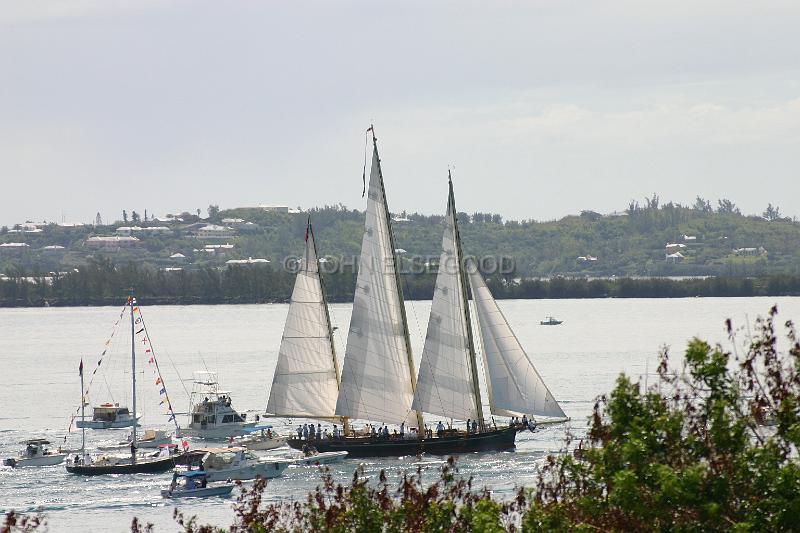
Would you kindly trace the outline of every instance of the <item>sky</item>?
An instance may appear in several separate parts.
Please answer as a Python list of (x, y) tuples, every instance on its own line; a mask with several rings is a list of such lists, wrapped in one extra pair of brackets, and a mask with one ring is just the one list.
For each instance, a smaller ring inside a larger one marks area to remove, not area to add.
[(447, 170), (451, 167), (459, 211), (500, 213), (507, 219), (549, 220), (588, 209), (609, 213), (657, 192), (662, 201), (692, 203), (697, 194), (707, 199), (730, 198), (746, 213), (760, 213), (772, 202), (786, 215), (800, 215), (800, 11), (799, 2), (608, 1), (382, 2), (76, 0), (26, 1), (0, 0), (0, 225), (31, 221), (92, 222), (98, 211), (106, 222), (121, 218), (121, 209), (156, 214), (268, 204), (308, 207), (338, 204), (364, 209), (361, 180), (366, 128), (375, 123), (390, 210), (443, 214), (447, 200)]

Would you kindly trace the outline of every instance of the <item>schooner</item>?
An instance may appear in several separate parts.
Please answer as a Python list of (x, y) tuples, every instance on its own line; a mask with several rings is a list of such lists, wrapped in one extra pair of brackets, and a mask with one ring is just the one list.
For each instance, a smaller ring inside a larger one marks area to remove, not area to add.
[[(349, 432), (343, 437), (312, 442), (319, 452), (347, 451), (351, 457), (414, 455), (419, 453), (448, 454), (513, 448), (518, 427), (486, 427), (479, 384), (476, 344), (481, 343), (491, 413), (504, 416), (530, 415), (566, 419), (565, 415), (537, 372), (496, 303), (477, 268), (467, 269), (459, 237), (454, 195), (451, 181), (439, 269), (418, 378), (413, 359), (395, 246), (374, 130), (373, 151), (368, 193), (366, 219), (352, 314), (341, 378), (337, 381), (336, 360), (332, 345), (324, 350), (328, 380), (319, 386), (318, 405), (312, 410), (303, 411), (306, 417), (356, 419), (416, 427), (418, 431), (399, 438), (357, 436)], [(466, 433), (450, 430), (429, 439), (424, 431), (423, 412), (461, 420), (474, 419), (480, 424), (479, 431)], [(307, 399), (316, 389), (300, 383), (296, 391), (273, 390), (277, 401), (284, 401), (292, 391)], [(473, 334), (467, 292), (468, 285), (472, 291), (480, 336)], [(307, 441), (291, 438), (288, 445), (300, 449)], [(337, 390), (335, 408), (331, 414), (332, 397)], [(330, 324), (328, 320), (325, 339), (330, 339)], [(293, 372), (293, 379), (301, 379), (302, 372)]]

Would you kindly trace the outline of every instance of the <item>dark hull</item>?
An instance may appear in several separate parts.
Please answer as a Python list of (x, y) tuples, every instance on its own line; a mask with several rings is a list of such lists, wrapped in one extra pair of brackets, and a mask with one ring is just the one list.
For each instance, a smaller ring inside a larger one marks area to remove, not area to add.
[(455, 455), (474, 452), (500, 451), (514, 448), (517, 428), (506, 428), (477, 434), (447, 436), (440, 438), (409, 440), (395, 440), (364, 437), (307, 441), (296, 439), (290, 439), (287, 444), (294, 449), (302, 449), (304, 445), (309, 444), (321, 452), (347, 451), (350, 458), (404, 456), (425, 454), (436, 455)]
[(110, 465), (70, 465), (66, 466), (67, 472), (79, 475), (88, 475), (128, 474), (145, 473), (157, 473), (172, 470), (175, 466), (175, 460), (172, 456), (168, 458), (149, 460), (143, 460), (134, 464)]

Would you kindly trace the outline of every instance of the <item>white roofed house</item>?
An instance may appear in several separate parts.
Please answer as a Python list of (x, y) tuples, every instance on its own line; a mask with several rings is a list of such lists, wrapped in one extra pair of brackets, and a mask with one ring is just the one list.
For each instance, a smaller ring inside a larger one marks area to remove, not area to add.
[(65, 247), (60, 245), (47, 245), (49, 246), (45, 246), (40, 250), (44, 253), (49, 254), (53, 254), (64, 253), (65, 251)]
[(235, 235), (235, 231), (231, 228), (226, 226), (222, 226), (211, 224), (209, 224), (193, 230), (196, 238), (204, 240), (211, 240), (222, 239), (227, 240), (233, 238)]
[(0, 244), (0, 254), (5, 255), (19, 255), (28, 252), (30, 249), (30, 245), (26, 243), (16, 242), (9, 242)]
[(172, 262), (179, 263), (184, 263), (187, 261), (187, 257), (183, 254), (179, 252), (176, 252), (169, 256), (169, 258)]
[(84, 241), (86, 246), (94, 249), (109, 250), (117, 250), (123, 248), (129, 248), (138, 244), (140, 240), (136, 237), (130, 236), (91, 236)]

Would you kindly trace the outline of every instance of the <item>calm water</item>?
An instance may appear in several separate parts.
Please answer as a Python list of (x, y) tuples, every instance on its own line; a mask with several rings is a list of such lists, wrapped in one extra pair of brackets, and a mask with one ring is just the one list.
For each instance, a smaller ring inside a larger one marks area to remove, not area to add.
[[(571, 419), (572, 432), (582, 434), (595, 397), (609, 390), (621, 371), (638, 377), (656, 369), (658, 348), (665, 345), (672, 347), (676, 362), (687, 340), (696, 334), (713, 342), (726, 341), (722, 322), (729, 316), (740, 326), (764, 313), (776, 302), (783, 318), (800, 319), (800, 298), (696, 298), (692, 299), (558, 300), (502, 301), (500, 305), (549, 386)], [(89, 374), (103, 348), (121, 308), (0, 309), (0, 358), (3, 380), (0, 395), (0, 457), (15, 455), (22, 439), (45, 436), (58, 443), (66, 433), (70, 413), (78, 406), (80, 393), (77, 368), (82, 356)], [(175, 409), (186, 412), (192, 371), (206, 369), (217, 371), (222, 386), (231, 391), (235, 407), (240, 410), (264, 411), (287, 309), (287, 305), (251, 305), (239, 306), (142, 307)], [(169, 482), (169, 474), (84, 478), (67, 475), (62, 466), (13, 470), (0, 466), (0, 508), (27, 511), (43, 510), (53, 530), (126, 531), (133, 515), (156, 524), (161, 532), (175, 530), (171, 518), (173, 505), (162, 500), (158, 490)], [(559, 426), (519, 435), (516, 452), (464, 456), (459, 460), (461, 470), (501, 495), (511, 493), (515, 486), (532, 482), (541, 458), (560, 447), (567, 427)], [(123, 327), (117, 334), (92, 388), (93, 404), (112, 397), (121, 403), (129, 402), (129, 348), (125, 343), (127, 331)], [(267, 491), (273, 500), (302, 497), (319, 479), (314, 468), (289, 468), (283, 477), (271, 481)], [(158, 406), (158, 391), (146, 362), (141, 359), (139, 398), (145, 427), (169, 427)], [(179, 503), (182, 511), (224, 526), (232, 521), (232, 500), (213, 499)], [(408, 313), (415, 353), (419, 355), (431, 302), (410, 302)], [(417, 457), (365, 461), (368, 474), (386, 467), (391, 480), (405, 469), (416, 469)], [(91, 446), (124, 440), (128, 430), (86, 431)], [(331, 306), (334, 325), (346, 332), (350, 313), (348, 304)], [(347, 482), (358, 462), (353, 460), (332, 466), (340, 480)], [(566, 321), (559, 327), (538, 326), (538, 321), (551, 314)], [(439, 457), (425, 457), (427, 475), (434, 476)], [(72, 431), (65, 446), (80, 447), (80, 432)], [(340, 353), (344, 352), (343, 338), (336, 341)]]

